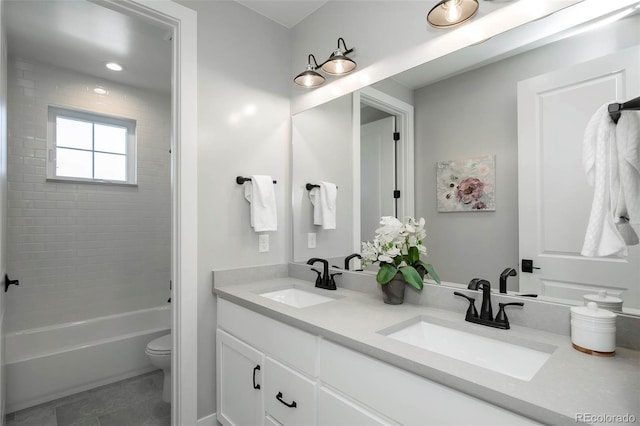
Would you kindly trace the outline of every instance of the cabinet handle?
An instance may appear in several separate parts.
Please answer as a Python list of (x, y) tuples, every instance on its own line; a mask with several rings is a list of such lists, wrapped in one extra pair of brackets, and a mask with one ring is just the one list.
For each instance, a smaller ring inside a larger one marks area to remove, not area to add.
[(256, 371), (260, 371), (260, 365), (256, 365), (253, 370), (253, 388), (255, 389), (259, 389), (261, 388), (260, 384), (256, 384)]
[(283, 397), (282, 392), (278, 392), (276, 399), (286, 406), (290, 408), (296, 408), (297, 406), (297, 404), (295, 400), (291, 403), (290, 404), (284, 401), (282, 398)]

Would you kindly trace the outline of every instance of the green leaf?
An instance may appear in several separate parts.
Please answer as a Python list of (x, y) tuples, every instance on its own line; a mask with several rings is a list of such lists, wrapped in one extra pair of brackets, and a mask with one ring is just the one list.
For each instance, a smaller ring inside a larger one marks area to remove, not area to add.
[(415, 263), (414, 267), (420, 267), (424, 269), (434, 281), (436, 281), (439, 285), (441, 282), (440, 277), (439, 277), (434, 268), (431, 264), (424, 263), (423, 261), (419, 260), (419, 261)]
[(412, 265), (417, 262), (420, 261), (419, 251), (417, 247), (413, 246), (408, 248), (408, 264)]
[(410, 266), (400, 267), (400, 272), (401, 272), (406, 282), (418, 290), (422, 290), (423, 286), (423, 282), (418, 272), (412, 267)]
[(383, 284), (383, 285), (389, 283), (393, 279), (397, 272), (397, 269), (392, 265), (388, 263), (382, 263), (376, 277), (378, 283)]
[(439, 285), (441, 282), (441, 280), (439, 276), (436, 272), (434, 268), (431, 264), (425, 264), (425, 268), (433, 280), (437, 282)]

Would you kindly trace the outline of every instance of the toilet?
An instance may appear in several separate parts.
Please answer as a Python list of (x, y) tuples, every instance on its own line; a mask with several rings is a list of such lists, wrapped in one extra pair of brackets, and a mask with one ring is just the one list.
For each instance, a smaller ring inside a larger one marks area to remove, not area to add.
[(166, 402), (171, 402), (171, 361), (172, 335), (168, 334), (157, 338), (148, 343), (145, 352), (148, 355), (153, 366), (162, 369), (164, 378), (163, 381), (163, 394), (162, 399)]

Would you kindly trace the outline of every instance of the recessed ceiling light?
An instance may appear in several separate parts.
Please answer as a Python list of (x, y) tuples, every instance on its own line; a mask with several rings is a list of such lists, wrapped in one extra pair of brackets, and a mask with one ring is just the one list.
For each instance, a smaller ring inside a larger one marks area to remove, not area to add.
[(108, 69), (109, 69), (113, 71), (120, 71), (124, 68), (119, 64), (114, 62), (110, 62), (105, 65)]
[(101, 87), (97, 86), (99, 87), (94, 88), (93, 90), (96, 94), (103, 95), (107, 94), (108, 92), (105, 88)]

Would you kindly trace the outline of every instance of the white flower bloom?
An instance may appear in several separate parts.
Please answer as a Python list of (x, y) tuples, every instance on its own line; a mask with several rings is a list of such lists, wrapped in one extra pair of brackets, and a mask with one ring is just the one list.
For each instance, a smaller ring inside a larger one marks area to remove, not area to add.
[(362, 252), (363, 264), (372, 264), (378, 262), (386, 262), (388, 263), (399, 262), (402, 267), (408, 264), (406, 258), (411, 247), (416, 247), (419, 254), (427, 254), (426, 248), (423, 244), (423, 240), (426, 238), (425, 223), (425, 219), (421, 218), (417, 220), (411, 217), (406, 217), (404, 224), (396, 218), (391, 216), (383, 216), (380, 221), (381, 227), (376, 230), (376, 235), (372, 242), (362, 242)]

